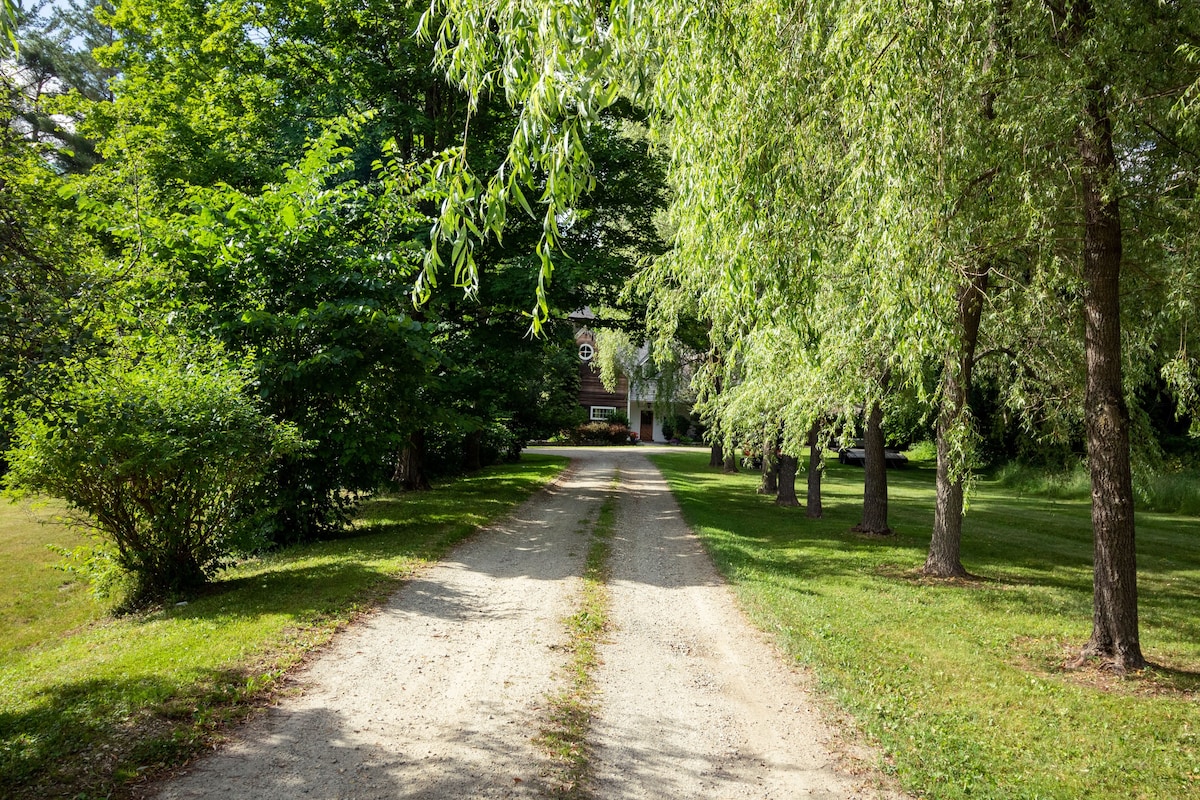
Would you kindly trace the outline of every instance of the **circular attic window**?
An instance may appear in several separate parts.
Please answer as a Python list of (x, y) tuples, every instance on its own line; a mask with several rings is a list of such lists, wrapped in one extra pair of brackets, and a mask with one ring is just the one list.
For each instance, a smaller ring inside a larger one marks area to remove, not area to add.
[(592, 345), (588, 343), (583, 343), (579, 345), (578, 353), (580, 360), (586, 362), (591, 360), (594, 355), (594, 349)]

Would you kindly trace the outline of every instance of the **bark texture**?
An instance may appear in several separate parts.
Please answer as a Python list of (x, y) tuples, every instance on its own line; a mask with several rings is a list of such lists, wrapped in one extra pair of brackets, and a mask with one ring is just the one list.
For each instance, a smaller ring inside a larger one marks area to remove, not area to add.
[(761, 463), (762, 479), (757, 492), (760, 494), (773, 495), (778, 492), (778, 471), (779, 467), (775, 452), (775, 437), (768, 436), (764, 439)]
[(1094, 615), (1092, 636), (1081, 652), (1081, 661), (1093, 657), (1109, 662), (1118, 671), (1143, 668), (1146, 664), (1140, 648), (1138, 615), (1134, 517), (1129, 438), (1129, 414), (1123, 390), (1120, 331), (1120, 274), (1122, 255), (1122, 232), (1119, 202), (1113, 184), (1117, 171), (1110, 118), (1103, 81), (1089, 87), (1088, 100), (1078, 136), (1085, 223), (1083, 254), (1086, 380), (1085, 414), (1092, 493), (1092, 520), (1094, 535)]
[(852, 530), (873, 535), (887, 535), (893, 533), (888, 525), (888, 498), (884, 435), (882, 429), (883, 412), (880, 402), (874, 401), (869, 411), (864, 439), (865, 458), (864, 497), (862, 519)]
[(425, 431), (421, 429), (411, 434), (409, 442), (400, 455), (393, 478), (394, 482), (402, 489), (406, 491), (426, 491), (432, 489), (424, 470), (425, 450)]
[(725, 454), (722, 470), (724, 474), (732, 474), (739, 473), (740, 471), (737, 465), (736, 447)]
[[(954, 462), (954, 454), (948, 438), (957, 427), (966, 424), (973, 369), (983, 305), (988, 287), (991, 265), (985, 263), (965, 273), (957, 293), (956, 326), (959, 336), (957, 353), (947, 354), (943, 368), (941, 402), (936, 427), (937, 464), (935, 517), (929, 551), (922, 571), (925, 575), (944, 578), (961, 578), (970, 577), (961, 562), (961, 546), (966, 465)], [(995, 0), (996, 16), (989, 30), (989, 42), (984, 71), (991, 73), (1002, 47), (1011, 51), (1012, 45), (1007, 30), (1012, 0)], [(996, 120), (995, 104), (996, 91), (984, 92), (980, 112), (985, 124)], [(994, 170), (981, 177), (977, 189), (988, 186), (995, 174)]]
[(821, 483), (823, 468), (819, 443), (820, 424), (815, 422), (808, 432), (809, 462), (807, 476), (807, 492), (806, 517), (815, 519), (823, 517), (823, 511), (821, 493)]
[(942, 380), (941, 407), (936, 425), (937, 457), (935, 518), (929, 551), (922, 571), (926, 575), (945, 578), (964, 578), (970, 576), (961, 562), (961, 545), (964, 499), (964, 466), (955, 462), (953, 450), (948, 438), (957, 426), (964, 424), (968, 409), (967, 402), (972, 383), (972, 370), (978, 338), (983, 303), (986, 294), (990, 270), (987, 266), (982, 266), (968, 275), (957, 293), (957, 320), (960, 336), (958, 352), (947, 357)]
[(722, 444), (718, 441), (714, 441), (711, 446), (710, 454), (709, 467), (715, 467), (722, 466), (724, 460)]
[(463, 451), (463, 461), (464, 469), (470, 472), (475, 472), (482, 469), (482, 444), (483, 432), (477, 430), (467, 434), (464, 440)]
[(787, 454), (780, 454), (779, 461), (778, 494), (775, 501), (776, 506), (793, 507), (798, 507), (800, 504), (795, 491), (795, 480), (798, 469), (798, 458)]

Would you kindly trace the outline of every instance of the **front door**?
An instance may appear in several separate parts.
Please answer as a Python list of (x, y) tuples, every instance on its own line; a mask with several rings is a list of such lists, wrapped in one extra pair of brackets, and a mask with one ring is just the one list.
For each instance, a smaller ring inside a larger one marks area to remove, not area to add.
[(639, 436), (642, 441), (653, 441), (653, 412), (649, 410), (642, 410), (640, 418), (640, 427)]

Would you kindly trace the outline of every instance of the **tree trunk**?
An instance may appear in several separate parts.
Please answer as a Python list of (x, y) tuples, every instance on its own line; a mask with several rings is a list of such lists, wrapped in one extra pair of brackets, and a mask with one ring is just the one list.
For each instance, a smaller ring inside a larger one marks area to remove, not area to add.
[(725, 453), (722, 470), (723, 474), (736, 474), (740, 471), (737, 465), (737, 449), (734, 447)]
[(779, 459), (778, 493), (775, 502), (776, 506), (795, 507), (800, 506), (795, 489), (795, 478), (798, 471), (798, 458), (781, 452)]
[[(965, 274), (957, 292), (957, 313), (956, 326), (959, 336), (957, 353), (947, 353), (943, 368), (941, 402), (936, 427), (937, 464), (935, 516), (929, 551), (922, 572), (932, 577), (953, 578), (971, 577), (961, 563), (961, 543), (964, 508), (964, 485), (967, 469), (965, 462), (954, 463), (955, 456), (949, 438), (959, 428), (967, 424), (967, 404), (972, 385), (972, 374), (984, 299), (987, 292), (991, 266), (987, 263)], [(1011, 42), (1007, 30), (1012, 0), (996, 0), (996, 17), (989, 32), (989, 40), (984, 72), (991, 72), (1002, 47), (1011, 50)], [(996, 92), (989, 89), (982, 98), (981, 115), (986, 124), (994, 121)], [(986, 186), (990, 178), (981, 185)]]
[(1094, 614), (1092, 635), (1080, 654), (1080, 662), (1095, 656), (1111, 663), (1118, 672), (1147, 666), (1140, 648), (1137, 599), (1135, 532), (1129, 437), (1129, 412), (1125, 402), (1121, 361), (1120, 318), (1120, 272), (1122, 256), (1122, 233), (1119, 202), (1113, 184), (1118, 168), (1113, 146), (1111, 122), (1103, 82), (1097, 81), (1091, 87), (1077, 141), (1081, 164), (1081, 185), (1085, 222), (1083, 251), (1086, 381), (1085, 412), (1089, 465), (1092, 487), (1092, 519), (1094, 535)]
[(892, 533), (887, 520), (888, 492), (882, 421), (883, 413), (880, 401), (873, 401), (868, 416), (864, 440), (865, 462), (864, 497), (862, 519), (852, 530), (873, 535), (888, 535)]
[(764, 438), (761, 462), (761, 471), (762, 477), (760, 486), (757, 490), (759, 494), (773, 495), (778, 492), (778, 477), (779, 465), (775, 455), (776, 443), (776, 436), (769, 435)]
[(714, 441), (711, 445), (709, 467), (717, 467), (722, 466), (724, 460), (722, 444), (719, 439)]
[[(708, 434), (712, 439), (709, 466), (714, 467), (722, 466), (724, 461), (722, 441), (722, 435), (715, 423)], [(713, 370), (717, 373), (720, 362), (720, 357), (714, 349), (709, 355), (709, 360)], [(722, 388), (721, 376), (717, 374), (714, 378), (713, 385), (713, 397), (715, 398), (721, 394)]]
[(819, 443), (820, 423), (814, 422), (808, 433), (809, 461), (807, 479), (807, 494), (806, 517), (815, 519), (823, 517), (821, 491), (821, 481), (823, 468)]
[(961, 563), (961, 542), (964, 500), (965, 464), (954, 463), (955, 455), (949, 439), (956, 427), (966, 424), (967, 403), (972, 381), (972, 371), (983, 305), (991, 268), (983, 266), (969, 274), (958, 292), (957, 321), (960, 337), (957, 355), (947, 355), (943, 371), (941, 405), (936, 426), (937, 449), (936, 498), (935, 514), (930, 548), (922, 572), (926, 575), (944, 578), (964, 578), (970, 576)]
[(431, 486), (424, 471), (425, 443), (425, 431), (421, 429), (411, 434), (408, 444), (401, 453), (393, 479), (404, 491), (425, 491), (430, 490)]
[(476, 472), (482, 469), (481, 453), (482, 443), (482, 430), (476, 430), (467, 434), (464, 440), (463, 453), (463, 459), (464, 469), (469, 472)]

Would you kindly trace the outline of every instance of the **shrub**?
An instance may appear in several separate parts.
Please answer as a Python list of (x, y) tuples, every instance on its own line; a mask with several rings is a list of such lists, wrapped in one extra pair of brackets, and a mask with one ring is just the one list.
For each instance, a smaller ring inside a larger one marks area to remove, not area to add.
[(931, 464), (936, 464), (937, 458), (936, 444), (932, 441), (927, 439), (911, 444), (904, 452), (910, 462), (927, 462)]
[(525, 441), (503, 421), (491, 421), (484, 427), (482, 443), (483, 462), (485, 466), (501, 462), (513, 463), (519, 460), (521, 451), (525, 445)]
[[(509, 420), (468, 421), (464, 418), (439, 425), (433, 425), (425, 430), (425, 450), (422, 467), (429, 477), (439, 479), (463, 474), (469, 470), (493, 465), (502, 462), (514, 462), (519, 460), (521, 451), (525, 445), (524, 439), (513, 430)], [(473, 465), (469, 453), (473, 436), (477, 449), (478, 464)]]
[(665, 439), (669, 440), (686, 438), (693, 424), (689, 416), (685, 414), (668, 414), (663, 417), (661, 427)]
[(575, 428), (573, 432), (573, 444), (627, 444), (636, 441), (636, 434), (629, 430), (627, 426), (606, 421), (587, 422)]
[(238, 510), (279, 456), (299, 451), (301, 443), (293, 428), (270, 421), (245, 391), (248, 370), (232, 368), (210, 347), (201, 354), (118, 357), (100, 367), (74, 368), (45, 413), (19, 415), (5, 481), (12, 493), (39, 492), (66, 500), (78, 521), (112, 545), (118, 566), (132, 577), (127, 608), (194, 592), (224, 564), (233, 550), (254, 544), (255, 524)]

